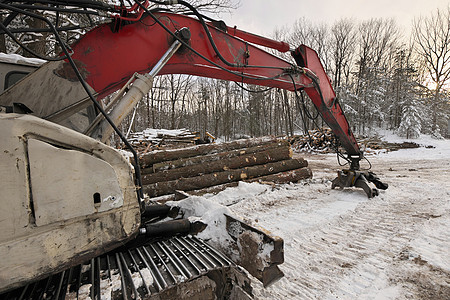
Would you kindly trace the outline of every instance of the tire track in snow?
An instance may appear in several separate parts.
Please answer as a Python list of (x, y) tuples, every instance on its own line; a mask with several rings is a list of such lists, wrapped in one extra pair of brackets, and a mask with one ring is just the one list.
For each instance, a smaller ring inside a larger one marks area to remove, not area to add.
[[(429, 212), (437, 209), (435, 200), (424, 197), (422, 190), (408, 178), (402, 178), (389, 189), (396, 189), (394, 198), (389, 196), (389, 191), (374, 199), (358, 202), (354, 209), (338, 211), (330, 220), (318, 217), (325, 207), (341, 207), (333, 202), (338, 193), (346, 193), (341, 191), (326, 191), (325, 199), (314, 203), (304, 195), (298, 195), (296, 203), (285, 203), (261, 214), (257, 211), (243, 212), (247, 216), (257, 215), (263, 227), (268, 228), (285, 239), (285, 262), (281, 267), (286, 276), (272, 288), (263, 290), (259, 285), (255, 289), (255, 294), (262, 299), (354, 299), (358, 298), (371, 299), (381, 295), (394, 298), (402, 294), (413, 294), (403, 291), (400, 286), (391, 285), (392, 278), (398, 279), (405, 275), (395, 270), (399, 255), (403, 249), (410, 247), (410, 243), (428, 220), (417, 216), (417, 212)], [(439, 243), (428, 248), (425, 240), (415, 240), (421, 246), (421, 251), (432, 256), (440, 249), (450, 249), (449, 241), (445, 233), (432, 238)], [(273, 211), (277, 211), (277, 215), (292, 220), (298, 220), (296, 229), (295, 222), (289, 221), (289, 228), (281, 228), (282, 219), (273, 217)], [(314, 193), (314, 184), (306, 193)], [(312, 224), (305, 224), (305, 219), (313, 220)], [(302, 210), (301, 206), (308, 206), (308, 211)], [(431, 168), (428, 172), (436, 172)], [(321, 185), (319, 192), (323, 193)]]
[[(295, 284), (290, 286), (287, 293), (278, 291), (270, 296), (286, 299), (295, 294), (293, 290), (302, 291), (297, 297), (316, 298), (355, 297), (365, 294), (365, 290), (373, 285), (395, 254), (400, 252), (409, 239), (408, 237), (413, 230), (406, 226), (403, 218), (395, 218), (385, 211), (386, 202), (378, 200), (366, 204), (357, 209), (358, 217), (347, 216), (329, 225), (321, 231), (311, 230), (303, 234), (301, 241), (293, 241), (288, 249), (286, 247), (286, 261), (282, 268), (286, 274), (287, 280), (296, 278)], [(359, 261), (364, 261), (363, 265), (359, 266)], [(259, 296), (265, 297), (269, 296), (264, 293)]]

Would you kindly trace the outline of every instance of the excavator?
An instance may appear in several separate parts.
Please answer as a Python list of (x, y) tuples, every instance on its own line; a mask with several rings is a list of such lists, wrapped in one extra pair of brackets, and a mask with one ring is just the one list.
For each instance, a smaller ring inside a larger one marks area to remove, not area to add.
[[(378, 195), (378, 189), (388, 188), (374, 173), (359, 169), (363, 156), (316, 51), (304, 45), (298, 47), (246, 32), (204, 15), (186, 1), (136, 1), (115, 5), (93, 0), (65, 0), (15, 1), (1, 0), (0, 7), (4, 15), (0, 30), (28, 52), (47, 61), (40, 66), (28, 67), (19, 81), (6, 89), (0, 96), (0, 176), (2, 183), (0, 198), (0, 295), (6, 299), (187, 299), (252, 299), (248, 272), (268, 286), (283, 276), (277, 265), (283, 262), (283, 241), (266, 230), (249, 225), (230, 215), (226, 215), (227, 247), (217, 247), (195, 236), (208, 224), (180, 217), (175, 207), (156, 204), (143, 195), (138, 155), (118, 127), (144, 96), (149, 93), (155, 76), (167, 74), (187, 74), (283, 89), (296, 93), (305, 92), (346, 151), (345, 157), (350, 168), (339, 172), (331, 187), (361, 187), (370, 198)], [(96, 26), (68, 46), (59, 33), (64, 30), (57, 17), (64, 13), (102, 18), (102, 24)], [(42, 57), (16, 38), (15, 33), (24, 31), (52, 34), (62, 52), (58, 57)], [(13, 26), (14, 20), (25, 16), (40, 21), (46, 27), (18, 29)], [(108, 145), (114, 132), (132, 152), (130, 157)], [(263, 50), (259, 46), (291, 54), (295, 65)], [(107, 105), (101, 100), (110, 97)]]

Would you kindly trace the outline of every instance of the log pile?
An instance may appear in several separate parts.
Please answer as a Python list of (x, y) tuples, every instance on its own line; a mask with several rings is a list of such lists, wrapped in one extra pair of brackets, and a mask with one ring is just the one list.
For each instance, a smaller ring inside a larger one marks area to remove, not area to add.
[(144, 192), (151, 197), (156, 197), (175, 193), (177, 191), (188, 191), (199, 190), (240, 181), (247, 181), (251, 182), (258, 181), (280, 183), (295, 182), (312, 176), (311, 170), (307, 166), (307, 162), (303, 159), (293, 159), (289, 141), (267, 137), (261, 138), (235, 141), (227, 143), (198, 145), (179, 149), (158, 150), (140, 154), (140, 162)]
[(362, 150), (366, 153), (376, 152), (380, 150), (395, 151), (396, 151), (400, 149), (404, 149), (419, 148), (420, 146), (419, 144), (412, 142), (392, 143), (384, 141), (383, 141), (378, 137), (374, 136), (376, 137), (364, 138), (359, 138), (358, 141)]
[(140, 132), (132, 133), (128, 139), (131, 144), (137, 151), (142, 152), (146, 150), (158, 149), (162, 147), (167, 148), (179, 147), (186, 146), (190, 146), (196, 143), (200, 138), (200, 133), (191, 131), (186, 129), (169, 130), (163, 129), (150, 129), (150, 128)]
[(294, 151), (299, 152), (312, 152), (331, 153), (336, 151), (336, 145), (337, 141), (331, 129), (327, 128), (323, 128), (320, 130), (309, 130), (309, 135), (296, 135), (291, 138), (290, 142)]
[[(290, 142), (294, 151), (299, 152), (309, 152), (332, 153), (336, 151), (337, 140), (331, 129), (327, 128), (323, 128), (319, 130), (310, 130), (309, 135), (296, 135), (290, 138)], [(371, 137), (357, 137), (357, 140), (362, 150), (366, 153), (376, 152), (381, 150), (392, 151), (409, 148), (417, 148), (421, 146), (413, 142), (391, 143), (381, 140), (379, 137), (373, 136)]]

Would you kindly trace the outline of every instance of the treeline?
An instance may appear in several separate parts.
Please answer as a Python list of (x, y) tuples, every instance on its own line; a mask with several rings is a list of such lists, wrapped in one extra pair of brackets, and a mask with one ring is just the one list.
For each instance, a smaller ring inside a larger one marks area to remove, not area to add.
[[(342, 19), (332, 24), (316, 24), (304, 18), (300, 19), (291, 26), (276, 30), (273, 38), (287, 41), (292, 45), (306, 44), (317, 51), (338, 95), (339, 100), (354, 131), (359, 134), (369, 134), (374, 127), (391, 129), (408, 138), (414, 138), (423, 133), (432, 134), (438, 137), (448, 135), (448, 122), (450, 114), (450, 8), (435, 12), (427, 17), (414, 19), (410, 36), (405, 36), (393, 19), (373, 19), (362, 21)], [(133, 129), (138, 131), (148, 127), (157, 128), (189, 128), (202, 131), (208, 131), (226, 140), (247, 136), (288, 134), (324, 125), (307, 98), (303, 106), (301, 95), (277, 89), (267, 90), (259, 87), (182, 75), (168, 75), (157, 78), (154, 88), (137, 110), (137, 116), (134, 120)], [(292, 60), (289, 56), (283, 55), (285, 59)]]
[[(290, 93), (279, 89), (267, 90), (257, 86), (247, 86), (243, 89), (241, 85), (233, 82), (182, 75), (157, 76), (152, 91), (144, 99), (136, 109), (135, 118), (129, 117), (128, 122), (124, 122), (122, 129), (126, 132), (128, 127), (132, 126), (132, 131), (140, 131), (146, 128), (166, 128), (170, 129), (183, 128), (189, 128), (203, 133), (207, 131), (218, 137), (222, 137), (226, 140), (252, 136), (291, 134), (303, 126), (299, 113), (303, 110), (295, 105), (294, 99)], [(309, 127), (313, 126), (311, 121)]]

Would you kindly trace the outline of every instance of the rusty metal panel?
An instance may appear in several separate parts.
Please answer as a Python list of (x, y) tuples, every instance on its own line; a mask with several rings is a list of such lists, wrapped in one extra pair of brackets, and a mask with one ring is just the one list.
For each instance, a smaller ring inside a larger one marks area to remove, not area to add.
[[(15, 136), (14, 128), (7, 126), (3, 126), (4, 122), (0, 122), (0, 139), (1, 143), (0, 160), (0, 202), (1, 206), (0, 211), (0, 245), (6, 241), (22, 233), (28, 225), (30, 221), (31, 211), (29, 200), (29, 192), (27, 166), (26, 149), (24, 142), (19, 137)], [(0, 118), (4, 114), (0, 114)]]
[[(58, 62), (48, 62), (13, 86), (0, 95), (0, 105), (10, 106), (14, 103), (22, 103), (32, 110), (34, 115), (45, 119), (50, 118), (70, 128), (80, 131), (86, 128), (90, 124), (87, 118), (83, 119), (79, 117), (63, 122), (78, 111), (84, 109), (91, 104), (83, 87), (80, 82), (76, 81), (71, 74), (71, 70), (63, 60)], [(60, 112), (64, 112), (64, 117), (56, 117)], [(69, 107), (74, 107), (74, 111), (66, 112)]]

